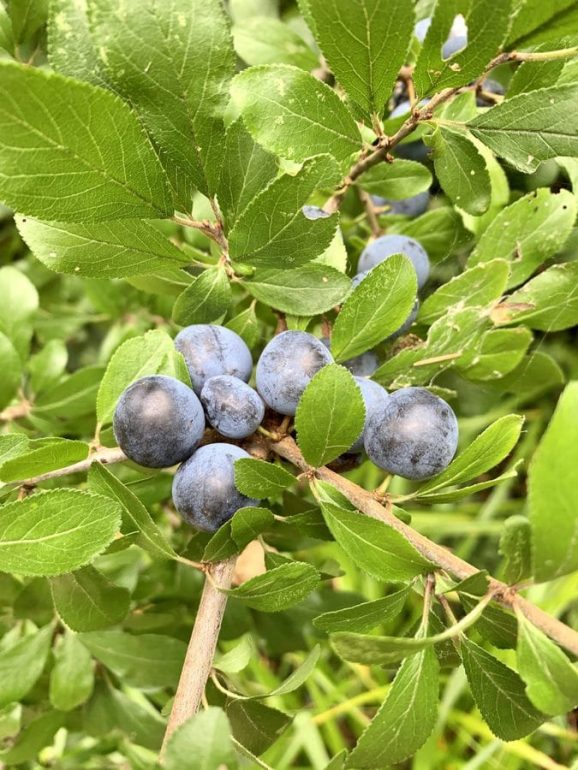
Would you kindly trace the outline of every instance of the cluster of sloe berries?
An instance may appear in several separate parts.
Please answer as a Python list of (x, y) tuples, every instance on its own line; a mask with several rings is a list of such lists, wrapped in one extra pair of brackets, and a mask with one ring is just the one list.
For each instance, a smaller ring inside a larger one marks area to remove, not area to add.
[[(238, 491), (235, 485), (234, 462), (249, 455), (243, 448), (227, 441), (202, 445), (206, 421), (225, 439), (238, 441), (253, 434), (262, 422), (266, 407), (281, 415), (295, 415), (299, 401), (307, 385), (318, 371), (333, 360), (327, 344), (307, 332), (286, 331), (274, 337), (264, 348), (256, 366), (256, 391), (248, 384), (254, 364), (248, 346), (236, 333), (224, 327), (213, 325), (192, 325), (182, 330), (175, 339), (175, 346), (185, 358), (193, 389), (176, 379), (162, 374), (142, 377), (125, 389), (116, 406), (113, 422), (114, 432), (119, 445), (130, 459), (144, 467), (159, 468), (180, 464), (173, 481), (173, 499), (176, 508), (186, 521), (198, 529), (214, 532), (240, 508), (259, 504)], [(440, 472), (452, 460), (457, 444), (457, 422), (452, 410), (443, 400), (422, 388), (409, 388), (390, 394), (380, 385), (358, 374), (355, 379), (361, 391), (366, 410), (364, 430), (350, 451), (359, 452), (365, 449), (369, 457), (381, 468), (411, 479), (422, 479)], [(349, 369), (359, 365), (359, 358), (348, 362)]]

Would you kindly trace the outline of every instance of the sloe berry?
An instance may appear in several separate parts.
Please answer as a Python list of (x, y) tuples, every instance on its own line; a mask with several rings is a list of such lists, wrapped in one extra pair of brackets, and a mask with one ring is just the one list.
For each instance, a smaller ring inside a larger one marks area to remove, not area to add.
[(140, 378), (122, 392), (116, 407), (113, 420), (114, 434), (119, 445), (129, 458), (142, 466), (155, 468), (169, 467), (190, 457), (200, 442), (205, 428), (205, 420), (201, 404), (192, 390), (180, 381), (162, 374)]
[(457, 449), (458, 437), (458, 425), (456, 417), (450, 406), (442, 399), (423, 388), (409, 387), (390, 394), (383, 407), (373, 414), (365, 430), (365, 449), (370, 459), (379, 467), (391, 473), (413, 480), (426, 479), (441, 472), (449, 465)]

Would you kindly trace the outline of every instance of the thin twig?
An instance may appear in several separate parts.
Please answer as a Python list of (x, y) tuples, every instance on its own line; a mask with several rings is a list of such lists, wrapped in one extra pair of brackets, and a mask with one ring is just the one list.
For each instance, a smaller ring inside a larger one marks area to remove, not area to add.
[(364, 206), (367, 218), (373, 238), (377, 238), (382, 235), (383, 232), (376, 214), (375, 207), (371, 197), (368, 193), (361, 189), (358, 189), (359, 196)]
[(28, 479), (11, 482), (5, 486), (17, 486), (34, 487), (40, 483), (51, 479), (58, 478), (77, 473), (85, 472), (96, 462), (107, 464), (122, 462), (128, 459), (124, 453), (119, 447), (113, 448), (104, 448), (91, 454), (86, 459), (71, 465), (51, 471), (45, 473)]
[(172, 220), (180, 226), (199, 230), (207, 237), (216, 242), (221, 248), (226, 249), (227, 247), (227, 242), (222, 231), (222, 228), (219, 222), (215, 223), (212, 223), (208, 220), (194, 220), (188, 217), (182, 217), (178, 215), (173, 215)]
[(235, 565), (236, 556), (213, 564), (206, 571), (207, 576), (185, 658), (161, 750), (161, 763), (172, 733), (198, 711), (212, 667), (213, 660), (222, 621), (227, 601), (227, 594), (219, 589), (228, 589), (231, 584)]
[(429, 621), (429, 617), (435, 596), (436, 578), (433, 572), (427, 575), (425, 585), (423, 601), (422, 619), (421, 626), (424, 633), (427, 633), (427, 629)]
[(22, 402), (5, 408), (4, 410), (0, 411), (0, 421), (9, 422), (19, 419), (23, 417), (27, 417), (30, 413), (32, 406), (27, 400), (23, 400)]

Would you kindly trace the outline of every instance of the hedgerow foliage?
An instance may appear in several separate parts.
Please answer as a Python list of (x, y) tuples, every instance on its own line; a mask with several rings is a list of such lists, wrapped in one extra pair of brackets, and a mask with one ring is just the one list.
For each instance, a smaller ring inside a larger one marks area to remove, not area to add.
[[(0, 196), (4, 204), (0, 233), (0, 734), (5, 767), (155, 768), (206, 573), (241, 551), (202, 710), (175, 733), (163, 755), (166, 768), (295, 768), (472, 767), (471, 757), (506, 768), (567, 766), (577, 741), (565, 717), (578, 703), (576, 576), (578, 569), (578, 396), (575, 328), (578, 323), (578, 267), (575, 230), (578, 182), (578, 10), (573, 2), (518, 0), (298, 0), (12, 0), (0, 5)], [(286, 328), (329, 339), (334, 362), (310, 381), (293, 421), (269, 410), (259, 431), (240, 443), (254, 456), (236, 463), (236, 487), (260, 505), (241, 509), (214, 534), (194, 530), (179, 519), (171, 499), (172, 471), (138, 467), (117, 450), (111, 422), (120, 393), (140, 376), (163, 374), (190, 384), (188, 368), (172, 342), (180, 327), (218, 323), (242, 336), (256, 361), (267, 342)], [(419, 483), (388, 476), (350, 448), (363, 423), (363, 401), (347, 366), (369, 350), (378, 358), (371, 378), (391, 391), (416, 385), (444, 398), (459, 417), (461, 447), (443, 472)], [(416, 301), (416, 273), (406, 256), (394, 255), (352, 287), (360, 252), (383, 233), (411, 237), (426, 250), (432, 268), (413, 321), (398, 335)], [(451, 56), (444, 47), (458, 13), (468, 38)], [(415, 216), (398, 203), (430, 190), (424, 210)]]

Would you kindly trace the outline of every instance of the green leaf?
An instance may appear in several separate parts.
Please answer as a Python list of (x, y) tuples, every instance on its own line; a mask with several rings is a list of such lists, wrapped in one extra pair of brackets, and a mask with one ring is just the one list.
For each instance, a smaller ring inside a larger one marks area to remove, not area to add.
[(146, 689), (176, 686), (186, 651), (186, 645), (183, 641), (168, 636), (152, 634), (132, 635), (119, 630), (110, 630), (80, 634), (78, 638), (99, 662), (108, 668), (126, 684), (139, 688)]
[(184, 269), (175, 267), (141, 275), (126, 276), (127, 283), (144, 292), (155, 294), (165, 295), (173, 297), (178, 295), (193, 282), (194, 277)]
[(155, 227), (147, 221), (129, 219), (104, 222), (71, 223), (45, 222), (20, 216), (16, 220), (20, 234), (36, 257), (49, 269), (59, 272), (98, 278), (114, 278), (154, 272), (190, 263), (189, 257), (175, 246)]
[(59, 729), (64, 726), (66, 719), (64, 714), (51, 710), (33, 718), (20, 733), (11, 747), (0, 753), (0, 759), (4, 762), (8, 762), (13, 767), (26, 762), (34, 761), (42, 750), (53, 743), (54, 736)]
[(232, 537), (231, 522), (227, 521), (211, 536), (203, 551), (202, 557), (202, 561), (207, 562), (214, 562), (224, 560), (237, 553), (239, 549)]
[(89, 453), (89, 445), (83, 442), (56, 438), (52, 438), (49, 442), (36, 449), (36, 442), (31, 442), (27, 451), (3, 463), (0, 469), (0, 481), (8, 483), (16, 481), (29, 479), (53, 470), (66, 467), (87, 458)]
[(578, 411), (578, 382), (570, 382), (563, 392), (547, 429), (533, 457), (528, 471), (530, 520), (532, 527), (533, 575), (537, 581), (547, 581), (578, 569), (578, 543), (576, 536), (578, 525), (578, 470), (576, 436), (576, 415)]
[(12, 342), (6, 335), (0, 332), (0, 366), (3, 372), (3, 376), (0, 381), (0, 408), (2, 408), (10, 403), (16, 394), (21, 383), (22, 369), (21, 359)]
[(494, 383), (486, 382), (483, 386), (502, 393), (512, 393), (518, 398), (520, 403), (526, 403), (540, 394), (564, 384), (565, 378), (563, 371), (553, 358), (539, 350), (532, 352), (526, 356), (518, 367), (504, 377)]
[(406, 235), (417, 240), (427, 252), (431, 261), (436, 263), (441, 261), (469, 242), (472, 236), (464, 227), (462, 218), (453, 207), (445, 206), (426, 212), (418, 218), (392, 224), (389, 231)]
[[(158, 713), (144, 698), (137, 701), (138, 695), (131, 694), (131, 698), (120, 690), (115, 689), (109, 686), (110, 708), (110, 717), (114, 727), (125, 733), (129, 740), (140, 747), (144, 747), (156, 753), (160, 748), (166, 728), (166, 722)], [(125, 750), (128, 757), (130, 750)]]
[(437, 717), (439, 664), (433, 649), (429, 648), (403, 662), (394, 680), (386, 700), (379, 710), (371, 723), (362, 735), (347, 761), (346, 767), (364, 769), (399, 763), (413, 754), (423, 745), (433, 730)]
[(217, 322), (227, 313), (232, 301), (232, 291), (226, 272), (221, 266), (204, 270), (178, 297), (173, 308), (173, 320), (181, 326)]
[(443, 316), (433, 323), (429, 330), (426, 343), (416, 343), (410, 347), (405, 348), (381, 365), (372, 376), (375, 380), (395, 389), (412, 385), (428, 385), (442, 372), (453, 367), (458, 363), (463, 366), (470, 364), (477, 353), (480, 339), (487, 325), (487, 312), (480, 308), (462, 308), (458, 305), (452, 308)]
[(533, 339), (532, 333), (525, 327), (519, 327), (514, 329), (491, 329), (482, 336), (478, 353), (473, 360), (462, 367), (458, 363), (457, 368), (463, 376), (471, 380), (480, 381), (496, 380), (512, 371), (521, 363)]
[(578, 94), (578, 85), (572, 84), (548, 88), (538, 89), (527, 94), (521, 94), (505, 101), (484, 112), (468, 124), (471, 132), (499, 156), (504, 158), (516, 168), (525, 173), (532, 173), (541, 161), (558, 156), (575, 157), (578, 153), (578, 136), (575, 129)]
[(278, 4), (276, 0), (229, 0), (231, 17), (235, 23), (241, 23), (257, 15), (269, 18), (278, 18), (279, 14)]
[(89, 488), (113, 501), (121, 506), (123, 522), (121, 529), (124, 534), (138, 533), (137, 543), (154, 557), (159, 558), (175, 558), (175, 552), (167, 541), (141, 501), (109, 470), (100, 463), (94, 463), (90, 469), (88, 478)]
[(413, 196), (430, 188), (432, 181), (431, 173), (427, 167), (415, 161), (395, 158), (394, 162), (377, 164), (359, 177), (357, 184), (367, 192), (387, 199), (400, 200)]
[(358, 285), (345, 302), (334, 324), (331, 341), (332, 353), (337, 361), (341, 361), (364, 352), (373, 347), (399, 329), (409, 315), (415, 301), (417, 290), (417, 282), (415, 270), (407, 257), (400, 254), (392, 256), (372, 269), (366, 278)]
[(443, 189), (455, 205), (473, 215), (483, 214), (489, 208), (491, 197), (490, 178), (484, 157), (467, 133), (459, 132), (441, 125), (429, 136), (425, 136), (426, 143), (433, 148), (433, 160), (436, 174)]
[(95, 85), (106, 86), (105, 80), (90, 31), (87, 10), (87, 0), (50, 0), (49, 7), (50, 12), (48, 23), (48, 57), (53, 69), (64, 75), (81, 80), (87, 81)]
[(307, 71), (312, 70), (319, 66), (318, 58), (301, 36), (287, 24), (277, 19), (259, 15), (248, 19), (234, 26), (233, 31), (235, 49), (240, 58), (244, 60), (248, 65), (281, 64), (293, 65)]
[(221, 117), (227, 102), (229, 81), (234, 72), (234, 54), (227, 16), (220, 0), (167, 0), (161, 3), (151, 0), (124, 4), (120, 10), (107, 0), (88, 0), (92, 33), (106, 77), (120, 94), (135, 107), (158, 150), (160, 157), (170, 179), (181, 210), (189, 212), (193, 186), (206, 195), (213, 194), (217, 185), (223, 154), (224, 125)]
[(35, 634), (27, 636), (10, 646), (4, 648), (0, 657), (0, 708), (20, 700), (31, 690), (43, 671), (49, 652), (54, 627), (48, 625)]
[(230, 674), (238, 673), (243, 670), (248, 666), (256, 652), (255, 642), (250, 634), (245, 634), (237, 645), (223, 654), (218, 654), (213, 664), (214, 668), (222, 672)]
[(32, 392), (36, 394), (53, 385), (61, 378), (65, 371), (68, 360), (68, 354), (65, 343), (61, 340), (57, 339), (53, 339), (48, 341), (44, 347), (37, 353), (30, 358), (28, 362), (28, 372), (30, 376), (30, 385)]
[(517, 291), (510, 295), (492, 311), (492, 319), (498, 324), (524, 323), (531, 328), (548, 332), (552, 332), (573, 327), (578, 323), (578, 262), (570, 262), (552, 266), (534, 278)]
[(485, 307), (502, 296), (505, 290), (509, 274), (509, 267), (507, 261), (500, 259), (482, 262), (448, 281), (427, 297), (421, 306), (418, 315), (418, 322), (430, 324), (445, 314), (449, 308), (459, 305), (463, 307)]
[(102, 366), (89, 366), (77, 370), (67, 378), (56, 383), (42, 392), (36, 400), (33, 406), (33, 414), (46, 418), (56, 418), (71, 419), (89, 414), (93, 415), (99, 385), (104, 371)]
[(18, 43), (27, 42), (32, 38), (47, 21), (48, 9), (48, 0), (11, 0), (9, 8), (15, 37)]
[(410, 3), (391, 3), (386, 9), (380, 0), (307, 0), (308, 9), (313, 21), (313, 31), (330, 68), (364, 119), (371, 125), (371, 116), (381, 117), (400, 69), (404, 63), (415, 20), (413, 9)]
[(575, 83), (577, 80), (578, 66), (578, 62), (575, 58), (565, 63), (561, 73), (557, 80), (557, 84), (560, 85)]
[(264, 65), (250, 68), (237, 75), (232, 84), (232, 97), (237, 107), (241, 111), (244, 122), (253, 137), (268, 150), (295, 162), (302, 162), (311, 156), (313, 147), (317, 153), (329, 153), (344, 167), (348, 162), (352, 154), (361, 151), (361, 137), (355, 121), (335, 92), (328, 86), (302, 70), (284, 65)]
[(336, 458), (351, 447), (362, 433), (365, 420), (365, 409), (361, 391), (350, 372), (341, 366), (331, 364), (322, 368), (309, 382), (298, 404), (295, 420), (298, 444), (307, 463), (315, 467), (321, 467)]
[(399, 582), (412, 579), (417, 575), (424, 574), (432, 570), (435, 566), (423, 557), (406, 539), (402, 534), (383, 522), (369, 517), (355, 511), (349, 511), (327, 503), (322, 503), (321, 508), (327, 524), (336, 541), (348, 555), (351, 560), (363, 570), (376, 579), (391, 582)]
[(110, 360), (101, 382), (97, 398), (97, 418), (100, 424), (106, 424), (111, 421), (118, 400), (125, 389), (139, 378), (150, 375), (161, 374), (177, 378), (190, 385), (190, 381), (182, 357), (175, 349), (173, 341), (165, 331), (158, 329), (149, 331), (141, 336), (131, 338), (118, 347)]
[[(467, 84), (481, 75), (492, 58), (498, 53), (508, 33), (512, 4), (511, 0), (504, 0), (498, 4), (490, 0), (479, 0), (468, 5), (458, 0), (444, 0), (436, 3), (433, 19), (418, 57), (413, 77), (418, 95), (423, 97), (449, 87), (455, 87)], [(467, 29), (468, 42), (466, 48), (445, 60), (441, 59), (442, 48), (449, 34), (454, 17), (463, 12)], [(487, 23), (491, 16), (492, 24)]]
[(328, 765), (325, 766), (324, 770), (344, 770), (347, 753), (346, 749), (344, 749), (338, 753), (340, 754), (335, 755)]
[(507, 458), (518, 441), (523, 427), (524, 418), (518, 415), (507, 415), (497, 420), (476, 437), (473, 442), (457, 456), (443, 472), (420, 487), (419, 496), (425, 495), (448, 486), (464, 482), (478, 477), (497, 465)]
[[(0, 160), (3, 170), (2, 197), (6, 204), (25, 214), (49, 220), (83, 222), (125, 218), (161, 218), (172, 214), (173, 205), (166, 184), (166, 178), (152, 148), (130, 108), (114, 95), (99, 88), (40, 69), (3, 61), (0, 65), (0, 95), (2, 105), (0, 131)], [(18, 103), (14, 103), (14, 94), (18, 94)]]
[(527, 40), (531, 41), (536, 36), (549, 32), (556, 37), (559, 33), (556, 22), (558, 18), (564, 18), (566, 10), (575, 13), (575, 5), (573, 0), (552, 0), (546, 4), (538, 0), (527, 0), (519, 5), (518, 11), (512, 20), (508, 41), (509, 50)]
[(367, 665), (390, 665), (402, 659), (416, 654), (439, 643), (453, 639), (475, 623), (480, 617), (490, 597), (480, 602), (465, 616), (456, 624), (433, 636), (400, 637), (375, 636), (357, 633), (341, 632), (331, 635), (331, 643), (337, 654), (346, 660)]
[(320, 657), (321, 649), (317, 644), (309, 653), (305, 659), (282, 684), (267, 693), (266, 697), (286, 695), (298, 689), (307, 679), (313, 671)]
[(523, 62), (516, 70), (508, 84), (507, 91), (507, 99), (522, 93), (525, 93), (550, 86), (558, 80), (564, 66), (564, 60), (559, 60), (538, 62), (534, 61)]
[(94, 675), (93, 664), (90, 654), (73, 633), (66, 631), (54, 649), (55, 663), (50, 675), (49, 698), (53, 707), (61, 711), (70, 711), (89, 700), (94, 687)]
[(395, 619), (401, 613), (409, 593), (409, 588), (405, 587), (382, 598), (337, 610), (324, 613), (313, 620), (313, 625), (319, 630), (329, 632), (345, 631), (362, 633), (371, 630), (377, 626)]
[(509, 741), (520, 739), (537, 729), (546, 717), (534, 708), (526, 696), (524, 683), (517, 673), (475, 643), (463, 638), (460, 647), (460, 653), (472, 694), (480, 712), (494, 734), (502, 740)]
[(236, 261), (272, 268), (294, 267), (310, 261), (324, 252), (333, 239), (338, 220), (336, 216), (311, 219), (305, 215), (303, 208), (315, 190), (327, 184), (332, 186), (340, 180), (334, 160), (329, 155), (321, 155), (308, 159), (296, 174), (284, 174), (275, 180), (252, 200), (238, 218), (229, 235), (229, 246), (231, 258)]
[(272, 513), (266, 508), (254, 508), (249, 506), (237, 510), (232, 518), (220, 527), (211, 538), (205, 547), (202, 561), (221, 561), (243, 550), (251, 541), (256, 539), (260, 534), (271, 527), (275, 520)]
[(274, 516), (268, 509), (256, 507), (245, 507), (237, 510), (230, 521), (231, 525), (231, 535), (239, 551), (242, 551), (251, 541), (256, 539), (261, 533), (271, 527), (274, 522)]
[(531, 534), (531, 525), (527, 517), (522, 515), (514, 515), (507, 518), (504, 522), (499, 544), (499, 550), (504, 559), (504, 578), (510, 585), (515, 584), (530, 577), (532, 573)]
[(112, 542), (120, 526), (120, 506), (99, 495), (71, 489), (60, 489), (35, 494), (20, 501), (8, 503), (0, 508), (0, 570), (26, 575), (49, 576), (62, 574), (86, 565)]
[(277, 175), (277, 159), (255, 142), (239, 118), (227, 129), (224, 152), (228, 162), (223, 164), (217, 190), (218, 203), (228, 232), (234, 227), (240, 215), (250, 203)]
[(439, 492), (424, 495), (419, 498), (428, 504), (448, 503), (456, 501), (490, 488), (499, 484), (506, 480), (516, 478), (518, 474), (515, 468), (509, 470), (491, 479), (457, 488)]
[(535, 707), (546, 714), (559, 715), (572, 711), (578, 704), (578, 668), (572, 664), (564, 652), (543, 633), (525, 618), (522, 613), (518, 613), (518, 635), (517, 658), (520, 675), (526, 684), (526, 694)]
[[(499, 648), (515, 648), (517, 639), (517, 624), (514, 615), (494, 603), (486, 606), (480, 618), (477, 622), (477, 631), (490, 643)], [(471, 611), (477, 603), (479, 599), (463, 593), (459, 593), (460, 601), (467, 612)]]
[(97, 631), (119, 624), (129, 612), (130, 594), (127, 589), (115, 585), (106, 579), (104, 575), (90, 565), (78, 571), (52, 578), (51, 583), (52, 596), (56, 610), (68, 627), (77, 632)]
[(28, 326), (39, 306), (39, 297), (37, 289), (29, 278), (17, 268), (8, 265), (0, 268), (1, 301), (0, 306), (0, 331), (7, 335), (21, 355), (28, 352), (28, 344), (32, 331)]
[(441, 593), (459, 592), (463, 592), (469, 595), (477, 596), (482, 596), (488, 591), (489, 585), (489, 579), (487, 570), (480, 570), (455, 584)]
[(569, 191), (563, 190), (555, 194), (545, 187), (523, 197), (501, 211), (494, 219), (482, 235), (468, 262), (470, 267), (498, 258), (507, 260), (510, 266), (511, 273), (508, 284), (510, 288), (524, 282), (541, 264), (560, 250), (571, 233), (577, 213), (576, 200)]
[(254, 348), (260, 337), (259, 325), (254, 306), (255, 302), (253, 302), (250, 307), (226, 323), (225, 326), (240, 335), (247, 344), (249, 348)]
[(0, 10), (0, 49), (1, 49), (12, 55), (14, 52), (15, 45), (13, 28), (11, 19), (5, 7), (3, 5)]
[(16, 457), (26, 451), (29, 445), (29, 441), (24, 434), (9, 433), (0, 435), (0, 467), (12, 458)]
[(226, 705), (226, 712), (231, 724), (234, 737), (247, 749), (255, 755), (259, 755), (266, 751), (280, 736), (292, 721), (291, 717), (279, 710), (268, 707), (256, 700), (233, 700)]
[(330, 267), (318, 264), (308, 264), (292, 270), (257, 269), (254, 275), (244, 281), (244, 285), (250, 294), (262, 302), (283, 312), (301, 316), (314, 316), (328, 311), (341, 303), (351, 289), (351, 281), (348, 276)]
[(220, 708), (210, 707), (189, 719), (174, 732), (168, 743), (164, 763), (167, 770), (182, 770), (190, 766), (193, 759), (196, 767), (207, 769), (225, 767), (234, 770), (237, 766), (237, 762), (230, 733), (230, 726), (226, 715)]
[(241, 458), (235, 462), (234, 468), (235, 476), (235, 485), (241, 493), (251, 498), (260, 499), (275, 496), (295, 482), (295, 477), (281, 465), (251, 458)]
[(310, 594), (318, 585), (320, 578), (318, 571), (309, 564), (301, 562), (290, 562), (270, 570), (265, 573), (250, 579), (238, 587), (227, 591), (230, 596), (242, 601), (246, 605), (254, 609), (264, 612), (278, 612), (300, 602)]

